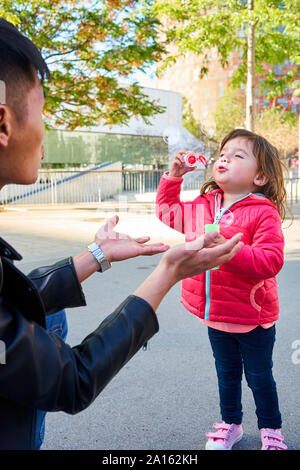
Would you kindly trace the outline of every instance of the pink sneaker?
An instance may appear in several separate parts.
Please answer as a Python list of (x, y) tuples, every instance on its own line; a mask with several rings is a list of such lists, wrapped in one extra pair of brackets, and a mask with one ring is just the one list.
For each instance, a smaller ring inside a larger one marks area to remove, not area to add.
[(240, 441), (243, 435), (242, 425), (228, 424), (223, 421), (222, 423), (214, 423), (213, 425), (217, 430), (217, 432), (207, 432), (206, 435), (208, 438), (205, 448), (207, 450), (231, 450), (234, 444)]
[(280, 429), (261, 428), (261, 434), (262, 446), (261, 450), (287, 450), (287, 446), (283, 443), (284, 437), (281, 433)]

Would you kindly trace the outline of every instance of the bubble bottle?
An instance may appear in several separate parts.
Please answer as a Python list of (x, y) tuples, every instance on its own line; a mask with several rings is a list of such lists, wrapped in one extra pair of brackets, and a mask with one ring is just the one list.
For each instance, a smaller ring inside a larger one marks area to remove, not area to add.
[(197, 157), (194, 152), (190, 152), (186, 154), (184, 158), (185, 164), (189, 167), (193, 167), (202, 168), (206, 166), (207, 164), (207, 159), (202, 155), (198, 155)]

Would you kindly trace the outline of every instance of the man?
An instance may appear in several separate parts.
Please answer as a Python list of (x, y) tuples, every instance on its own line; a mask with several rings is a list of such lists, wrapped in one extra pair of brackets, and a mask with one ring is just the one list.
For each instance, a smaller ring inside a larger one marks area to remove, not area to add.
[[(189, 244), (178, 245), (169, 250), (165, 244), (145, 245), (149, 237), (135, 239), (113, 232), (119, 218), (113, 217), (97, 233), (92, 244), (81, 253), (48, 267), (36, 269), (27, 278), (13, 263), (22, 257), (4, 240), (0, 239), (0, 339), (5, 345), (6, 359), (4, 364), (0, 364), (0, 449), (37, 449), (37, 419), (39, 410), (50, 411), (62, 410), (68, 413), (76, 413), (86, 408), (117, 373), (153, 334), (158, 331), (158, 323), (155, 311), (166, 293), (181, 279), (195, 275), (231, 259), (241, 248), (240, 235), (224, 243), (216, 233), (210, 233)], [(42, 117), (44, 98), (41, 82), (50, 76), (48, 69), (38, 50), (31, 41), (20, 34), (10, 23), (0, 18), (0, 80), (6, 84), (5, 102), (0, 104), (0, 189), (8, 183), (31, 184), (37, 179), (39, 163), (43, 156), (44, 127)], [(65, 308), (86, 305), (81, 283), (96, 271), (105, 271), (115, 262), (138, 256), (166, 252), (157, 267), (143, 283), (79, 345), (72, 348), (58, 335), (46, 330), (46, 318)]]

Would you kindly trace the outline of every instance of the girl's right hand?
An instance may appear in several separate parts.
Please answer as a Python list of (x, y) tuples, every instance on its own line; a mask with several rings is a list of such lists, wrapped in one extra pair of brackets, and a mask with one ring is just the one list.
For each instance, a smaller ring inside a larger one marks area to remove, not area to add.
[(183, 150), (178, 152), (178, 153), (174, 158), (173, 162), (171, 164), (169, 172), (169, 176), (177, 177), (181, 177), (182, 176), (188, 172), (193, 171), (196, 169), (196, 165), (195, 167), (190, 167), (185, 164), (185, 160), (184, 159), (185, 155), (186, 155), (192, 151)]

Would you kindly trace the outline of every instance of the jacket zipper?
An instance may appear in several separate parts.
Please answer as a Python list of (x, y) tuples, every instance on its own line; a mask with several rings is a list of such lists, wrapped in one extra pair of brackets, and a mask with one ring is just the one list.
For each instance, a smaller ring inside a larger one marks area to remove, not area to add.
[[(205, 293), (206, 297), (205, 308), (205, 313), (204, 318), (205, 320), (209, 320), (210, 300), (210, 270), (208, 270), (207, 272), (206, 270), (205, 285)], [(247, 194), (247, 195), (240, 199), (235, 201), (231, 204), (225, 209), (220, 209), (220, 213), (221, 214), (217, 215), (217, 198), (218, 192), (215, 196), (215, 216), (214, 221), (213, 223), (218, 225), (221, 219), (225, 212), (229, 210), (232, 206), (238, 202), (239, 202), (251, 195), (252, 193)]]

